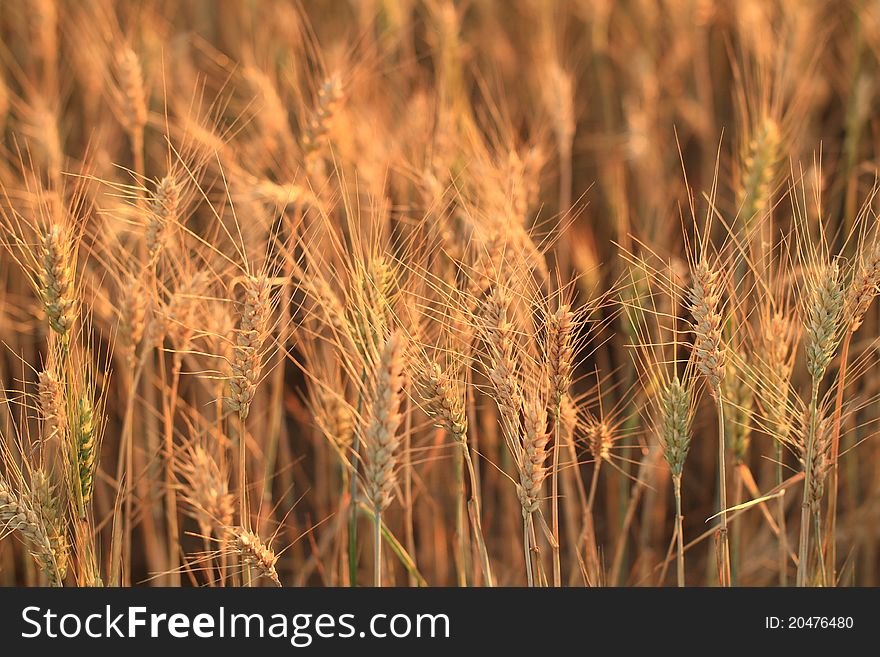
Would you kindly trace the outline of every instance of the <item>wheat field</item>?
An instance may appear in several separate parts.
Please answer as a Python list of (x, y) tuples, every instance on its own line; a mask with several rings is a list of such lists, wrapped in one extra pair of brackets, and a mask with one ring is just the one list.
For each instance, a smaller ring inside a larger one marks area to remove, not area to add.
[(0, 584), (8, 586), (870, 586), (880, 584), (880, 403), (878, 203), (880, 3), (864, 1), (502, 0), (191, 0), (0, 0)]

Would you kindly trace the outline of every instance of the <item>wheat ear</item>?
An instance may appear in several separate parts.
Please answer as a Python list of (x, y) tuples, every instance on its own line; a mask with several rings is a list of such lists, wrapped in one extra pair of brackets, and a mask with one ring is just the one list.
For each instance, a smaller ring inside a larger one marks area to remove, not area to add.
[(52, 224), (42, 237), (41, 270), (40, 274), (41, 294), (49, 326), (65, 341), (76, 317), (76, 300), (74, 290), (74, 280), (72, 256), (68, 237), (58, 224)]
[(253, 532), (238, 526), (232, 530), (235, 540), (234, 544), (243, 565), (246, 569), (252, 568), (261, 576), (268, 577), (276, 586), (282, 587), (276, 568), (278, 557), (272, 549), (267, 545)]
[(49, 441), (58, 436), (63, 436), (67, 423), (65, 407), (65, 394), (64, 387), (54, 369), (45, 369), (38, 374), (38, 397), (41, 417), (44, 423), (43, 434), (43, 440)]
[(32, 472), (31, 477), (30, 488), (34, 511), (42, 520), (46, 529), (54, 557), (55, 566), (61, 581), (65, 577), (69, 560), (69, 547), (61, 514), (59, 499), (56, 493), (56, 489), (47, 473), (43, 469), (39, 468)]
[(97, 435), (95, 423), (93, 403), (88, 394), (82, 394), (76, 405), (75, 420), (72, 426), (73, 432), (74, 457), (76, 481), (76, 487), (79, 493), (78, 498), (80, 517), (84, 518), (93, 493), (95, 465), (97, 448)]
[(59, 570), (49, 531), (45, 522), (35, 510), (29, 496), (16, 494), (9, 484), (5, 479), (0, 478), (0, 531), (18, 531), (24, 543), (28, 550), (47, 577), (52, 586), (61, 586), (62, 574)]
[(148, 260), (148, 267), (154, 267), (162, 251), (165, 247), (170, 230), (176, 225), (179, 219), (180, 187), (173, 176), (168, 175), (162, 178), (159, 182), (148, 210), (148, 216), (145, 236)]
[(177, 469), (183, 484), (183, 499), (191, 515), (198, 523), (203, 534), (209, 535), (213, 532), (219, 536), (220, 530), (230, 527), (234, 512), (233, 496), (229, 493), (228, 480), (213, 457), (202, 446), (196, 446), (189, 449), (183, 458), (177, 460)]
[(271, 286), (268, 278), (264, 275), (247, 277), (243, 286), (245, 297), (239, 311), (239, 324), (235, 334), (235, 341), (231, 366), (231, 373), (228, 381), (231, 394), (226, 401), (229, 408), (237, 412), (242, 422), (248, 417), (251, 405), (259, 380), (262, 367), (262, 347), (268, 331), (271, 306), (270, 297)]
[(481, 558), (484, 578), (488, 585), (492, 586), (493, 582), (488, 554), (482, 532), (481, 506), (478, 490), (478, 482), (467, 439), (468, 422), (466, 412), (455, 382), (437, 362), (431, 362), (417, 374), (415, 384), (421, 395), (425, 412), (448, 432), (450, 436), (460, 448), (469, 476), (475, 527), (475, 533)]
[(685, 587), (683, 530), (681, 504), (681, 482), (684, 466), (690, 446), (692, 413), (690, 389), (674, 374), (671, 379), (665, 382), (660, 390), (660, 406), (661, 416), (659, 438), (664, 457), (670, 468), (673, 483), (676, 507), (677, 578), (678, 587)]
[(302, 149), (307, 160), (311, 160), (318, 154), (322, 144), (329, 132), (330, 124), (342, 98), (342, 84), (339, 75), (333, 74), (325, 79), (318, 93), (317, 101), (312, 115), (307, 122), (302, 138)]
[(116, 60), (117, 70), (123, 103), (123, 113), (122, 117), (125, 130), (131, 135), (140, 134), (147, 122), (147, 103), (141, 64), (137, 55), (131, 47), (125, 46), (118, 52)]

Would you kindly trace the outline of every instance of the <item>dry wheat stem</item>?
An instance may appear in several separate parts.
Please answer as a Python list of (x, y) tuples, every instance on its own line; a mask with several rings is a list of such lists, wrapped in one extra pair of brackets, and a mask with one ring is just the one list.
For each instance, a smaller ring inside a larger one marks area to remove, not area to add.
[(551, 474), (551, 529), (553, 537), (553, 582), (556, 587), (561, 586), (560, 541), (559, 528), (559, 491), (558, 487), (560, 446), (560, 421), (562, 400), (570, 385), (573, 351), (571, 344), (573, 315), (568, 305), (560, 305), (557, 311), (548, 315), (548, 365), (554, 424), (553, 451)]
[(849, 288), (846, 304), (849, 323), (842, 345), (837, 383), (831, 442), (831, 467), (829, 475), (829, 490), (826, 539), (827, 562), (830, 568), (830, 580), (834, 586), (837, 580), (836, 549), (836, 534), (838, 491), (839, 446), (842, 416), (843, 397), (847, 371), (850, 344), (854, 333), (860, 328), (869, 307), (877, 293), (880, 282), (880, 244), (874, 244), (867, 255), (860, 258), (856, 272)]

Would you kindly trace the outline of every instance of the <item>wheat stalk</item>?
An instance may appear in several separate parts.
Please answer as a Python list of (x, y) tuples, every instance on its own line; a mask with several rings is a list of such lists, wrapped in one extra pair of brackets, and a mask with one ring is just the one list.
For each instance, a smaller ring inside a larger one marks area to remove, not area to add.
[(836, 526), (837, 516), (839, 448), (844, 388), (847, 372), (850, 345), (853, 335), (861, 326), (880, 285), (880, 246), (875, 240), (870, 246), (863, 243), (850, 285), (847, 289), (844, 316), (849, 318), (841, 351), (831, 439), (831, 458), (827, 520), (827, 549), (831, 580), (836, 581), (837, 568), (836, 559)]
[[(810, 420), (806, 421), (802, 462), (804, 466), (805, 480), (801, 520), (797, 582), (798, 586), (806, 586), (810, 544), (810, 513), (814, 505), (811, 495), (823, 489), (812, 479), (825, 476), (812, 470), (813, 466), (818, 463), (816, 451), (820, 446), (819, 387), (828, 366), (836, 352), (842, 331), (843, 313), (845, 306), (845, 293), (838, 262), (818, 263), (809, 273), (807, 282), (808, 288), (804, 298), (805, 344), (806, 366), (812, 382), (810, 400), (807, 412)], [(821, 557), (822, 549), (820, 544), (819, 549)]]
[(374, 581), (376, 586), (381, 586), (381, 515), (383, 510), (388, 507), (393, 499), (396, 482), (396, 468), (399, 456), (398, 451), (401, 441), (397, 431), (402, 418), (400, 414), (401, 393), (404, 383), (404, 361), (406, 348), (405, 337), (401, 331), (394, 331), (387, 340), (378, 359), (368, 424), (363, 428), (364, 456), (364, 484), (365, 496), (375, 516)]
[(816, 386), (822, 378), (836, 351), (841, 335), (841, 322), (844, 309), (845, 297), (839, 265), (834, 261), (812, 273), (810, 280), (810, 286), (805, 299), (805, 349), (807, 370)]
[[(783, 471), (784, 447), (790, 444), (792, 427), (789, 396), (791, 390), (793, 326), (791, 321), (781, 312), (775, 311), (767, 317), (762, 327), (761, 346), (763, 356), (759, 388), (763, 411), (766, 417), (767, 430), (776, 443), (776, 486), (782, 485), (783, 480)], [(780, 497), (777, 506), (777, 521), (779, 525), (779, 567), (780, 585), (787, 586), (788, 552), (784, 499)]]
[(726, 357), (721, 332), (721, 273), (710, 266), (705, 258), (700, 258), (692, 273), (692, 283), (688, 293), (691, 314), (693, 318), (694, 344), (694, 356), (697, 369), (705, 378), (711, 394), (716, 403), (718, 420), (719, 490), (721, 523), (719, 531), (721, 582), (723, 586), (730, 586), (730, 570), (727, 513), (727, 496), (725, 450), (724, 414), (721, 390)]

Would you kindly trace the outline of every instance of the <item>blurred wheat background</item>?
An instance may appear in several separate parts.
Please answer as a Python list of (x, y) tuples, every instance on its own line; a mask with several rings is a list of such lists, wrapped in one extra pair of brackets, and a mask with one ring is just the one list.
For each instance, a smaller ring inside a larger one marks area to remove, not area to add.
[(851, 1), (570, 0), (134, 1), (0, 0), (0, 583), (5, 585), (332, 586), (794, 586), (877, 585), (880, 539), (878, 320), (877, 164), (880, 3)]

